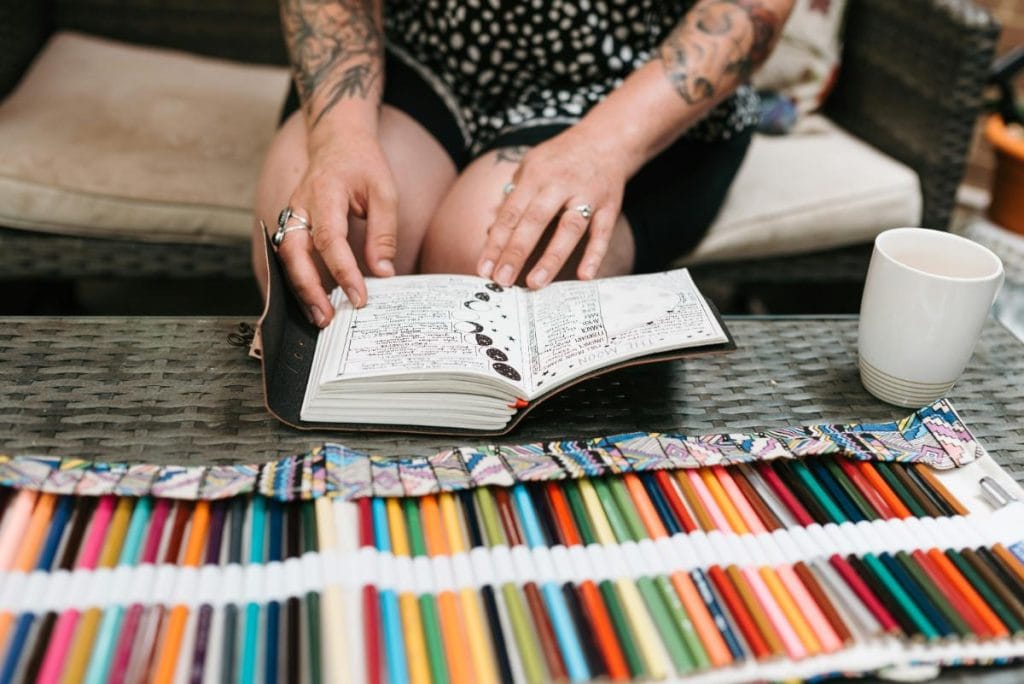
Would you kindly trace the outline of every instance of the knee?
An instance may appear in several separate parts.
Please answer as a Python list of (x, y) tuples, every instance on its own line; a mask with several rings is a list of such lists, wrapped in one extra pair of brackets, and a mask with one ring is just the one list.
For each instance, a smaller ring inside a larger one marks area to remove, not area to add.
[(487, 227), (463, 212), (457, 212), (446, 208), (445, 203), (433, 217), (425, 234), (420, 257), (420, 271), (424, 273), (450, 273), (476, 275), (478, 262), (484, 243)]

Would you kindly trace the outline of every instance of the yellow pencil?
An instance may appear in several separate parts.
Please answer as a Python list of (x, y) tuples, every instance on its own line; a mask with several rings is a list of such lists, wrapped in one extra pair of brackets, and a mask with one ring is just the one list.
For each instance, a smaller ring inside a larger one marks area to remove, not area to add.
[[(458, 591), (462, 608), (462, 613), (476, 681), (486, 684), (497, 684), (498, 679), (496, 663), (487, 636), (488, 632), (477, 592), (472, 587), (461, 587)], [(439, 504), (450, 551), (453, 555), (467, 552), (467, 545), (452, 494), (444, 493), (439, 496)]]
[[(411, 684), (430, 684), (430, 669), (418, 599), (415, 593), (406, 591), (399, 594), (399, 603), (407, 654), (407, 659)], [(390, 498), (385, 502), (391, 539), (392, 551), (396, 557), (411, 557), (405, 521), (397, 498)]]

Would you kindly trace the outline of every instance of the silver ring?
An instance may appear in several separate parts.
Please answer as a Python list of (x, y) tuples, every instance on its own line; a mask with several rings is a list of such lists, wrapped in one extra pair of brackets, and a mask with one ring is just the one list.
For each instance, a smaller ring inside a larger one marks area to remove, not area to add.
[(592, 217), (593, 213), (593, 207), (589, 204), (580, 204), (573, 209), (585, 220), (589, 221)]
[(505, 183), (502, 189), (502, 195), (506, 196), (510, 195), (514, 190), (516, 186), (514, 182), (508, 181), (510, 182)]
[[(280, 212), (277, 223), (277, 230), (272, 237), (271, 240), (274, 246), (279, 246), (287, 233), (297, 230), (312, 230), (311, 226), (308, 220), (294, 212), (291, 207), (286, 207)], [(292, 222), (291, 226), (288, 222)]]

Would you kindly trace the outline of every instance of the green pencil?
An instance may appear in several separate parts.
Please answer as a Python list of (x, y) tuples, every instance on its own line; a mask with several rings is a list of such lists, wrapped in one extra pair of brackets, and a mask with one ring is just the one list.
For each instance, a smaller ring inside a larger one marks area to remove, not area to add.
[[(635, 642), (635, 638), (613, 584), (606, 579), (596, 583), (610, 617), (630, 673), (634, 678), (643, 678), (646, 674), (641, 654)], [(565, 491), (584, 545), (596, 544), (596, 537), (576, 482), (567, 482), (565, 486)]]
[[(501, 593), (521, 659), (525, 676), (531, 684), (540, 684), (548, 679), (547, 670), (540, 647), (518, 588), (511, 582), (506, 582), (501, 587)], [(499, 521), (498, 507), (489, 488), (477, 488), (474, 492), (479, 513), (483, 523), (483, 533), (487, 546), (492, 548), (507, 543)]]
[[(432, 682), (436, 684), (447, 684), (449, 677), (436, 599), (432, 593), (425, 593), (418, 596), (423, 630), (427, 647)], [(410, 551), (413, 558), (427, 555), (424, 535), (417, 499), (405, 498), (402, 502), (409, 532)]]
[[(322, 681), (321, 660), (321, 636), (320, 597), (318, 592), (310, 590), (305, 594), (309, 651), (309, 661), (310, 681), (314, 684), (318, 684)], [(303, 543), (304, 552), (318, 551), (316, 519), (312, 501), (301, 504)]]

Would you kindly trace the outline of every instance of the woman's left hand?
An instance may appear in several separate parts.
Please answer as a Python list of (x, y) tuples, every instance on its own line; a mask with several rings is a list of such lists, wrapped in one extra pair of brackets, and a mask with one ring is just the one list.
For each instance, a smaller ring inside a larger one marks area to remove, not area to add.
[(478, 273), (506, 287), (515, 282), (550, 225), (555, 225), (546, 246), (525, 279), (528, 288), (544, 287), (557, 276), (586, 234), (586, 246), (577, 270), (579, 279), (594, 279), (605, 256), (620, 211), (625, 184), (630, 174), (630, 164), (621, 150), (616, 148), (606, 133), (600, 138), (591, 134), (582, 123), (527, 151), (513, 178), (514, 187), (506, 197), (491, 228), (478, 265)]

